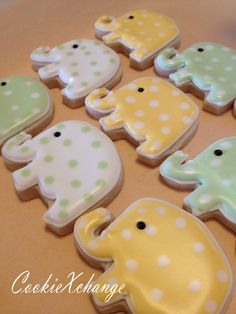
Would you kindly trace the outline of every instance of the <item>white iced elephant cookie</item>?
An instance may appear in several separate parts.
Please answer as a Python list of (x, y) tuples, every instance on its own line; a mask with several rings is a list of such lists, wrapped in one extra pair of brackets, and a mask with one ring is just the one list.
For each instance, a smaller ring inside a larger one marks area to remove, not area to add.
[(100, 87), (107, 87), (111, 88), (118, 83), (121, 77), (120, 59), (117, 53), (103, 44), (95, 40), (85, 39), (78, 39), (61, 44), (52, 49), (49, 47), (40, 47), (34, 50), (31, 54), (31, 58), (34, 69), (38, 71), (41, 80), (50, 87), (58, 86), (62, 88), (62, 92), (64, 103), (71, 107), (78, 107), (82, 104), (85, 97), (94, 89)]
[(116, 195), (122, 182), (122, 165), (118, 154), (114, 145), (106, 135), (95, 127), (85, 122), (79, 121), (66, 121), (54, 126), (31, 139), (31, 136), (23, 132), (7, 141), (3, 148), (2, 153), (5, 160), (18, 165), (27, 164), (26, 166), (18, 170), (13, 173), (13, 179), (15, 187), (21, 198), (26, 199), (32, 198), (32, 189), (37, 186), (42, 196), (49, 204), (49, 210), (45, 213), (44, 218), (45, 222), (56, 232), (62, 234), (68, 232), (75, 219), (87, 211), (102, 203), (109, 201)]

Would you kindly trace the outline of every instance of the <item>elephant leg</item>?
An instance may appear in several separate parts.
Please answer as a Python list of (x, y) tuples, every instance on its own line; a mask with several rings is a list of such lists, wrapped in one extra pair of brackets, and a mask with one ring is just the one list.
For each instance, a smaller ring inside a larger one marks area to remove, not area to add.
[(130, 58), (139, 62), (140, 61), (145, 60), (152, 52), (152, 50), (150, 49), (146, 49), (148, 48), (144, 45), (140, 45), (130, 53)]
[(47, 65), (39, 69), (39, 74), (42, 79), (49, 79), (57, 76), (58, 72), (58, 65), (54, 62), (52, 63)]
[(218, 85), (213, 85), (206, 99), (208, 103), (211, 103), (219, 106), (220, 107), (227, 107), (228, 103), (235, 99), (236, 95), (236, 92), (227, 92), (228, 88), (228, 86), (226, 85), (220, 86), (217, 84)]
[(155, 157), (162, 149), (161, 144), (159, 141), (155, 140), (147, 139), (137, 148), (138, 153), (141, 155), (147, 155)]
[(17, 191), (24, 191), (29, 189), (37, 184), (38, 180), (38, 175), (35, 170), (37, 167), (35, 164), (35, 162), (31, 162), (31, 163), (24, 167), (20, 169), (15, 171), (13, 174), (13, 180)]
[(190, 72), (186, 69), (184, 68), (185, 69), (180, 69), (178, 70), (174, 73), (170, 74), (169, 78), (177, 85), (182, 85), (182, 84), (190, 82), (192, 77)]
[(184, 203), (187, 207), (191, 208), (193, 214), (197, 216), (199, 216), (212, 210), (221, 203), (221, 201), (216, 192), (215, 191), (213, 195), (213, 190), (209, 186), (203, 185), (199, 187), (195, 190), (195, 191), (185, 198)]
[(105, 130), (114, 130), (119, 129), (123, 127), (124, 123), (123, 119), (121, 119), (118, 111), (114, 111), (114, 112), (110, 114), (106, 117), (100, 119), (100, 122), (102, 126)]
[(59, 197), (61, 198), (57, 198), (54, 203), (48, 210), (45, 214), (44, 217), (46, 221), (51, 221), (60, 223), (65, 222), (69, 220), (71, 215), (70, 212), (71, 200), (70, 200), (65, 197)]
[(233, 198), (233, 200), (231, 196), (231, 198), (223, 199), (221, 204), (222, 204), (221, 208), (220, 209), (221, 213), (231, 222), (234, 222), (232, 223), (236, 224), (236, 197)]

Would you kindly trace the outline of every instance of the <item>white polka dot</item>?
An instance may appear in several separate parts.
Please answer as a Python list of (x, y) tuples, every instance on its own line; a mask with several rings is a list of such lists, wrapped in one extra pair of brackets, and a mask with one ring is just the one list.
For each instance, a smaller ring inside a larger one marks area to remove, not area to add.
[(131, 36), (130, 39), (132, 40), (136, 40), (138, 38), (135, 36)]
[(188, 287), (190, 291), (191, 290), (192, 292), (196, 292), (200, 291), (201, 287), (201, 283), (197, 280), (195, 280), (191, 282), (190, 283)]
[(128, 28), (124, 29), (124, 32), (130, 32), (130, 29), (126, 29)]
[(156, 140), (154, 141), (153, 141), (152, 145), (154, 149), (159, 150), (161, 147), (162, 146), (160, 141)]
[(35, 92), (31, 94), (31, 97), (36, 99), (40, 97), (40, 94), (36, 92)]
[(127, 88), (128, 86), (128, 89), (133, 90), (137, 89), (137, 86), (134, 84), (128, 84)]
[(35, 114), (41, 113), (39, 112), (41, 111), (40, 108), (36, 107), (37, 108), (33, 108), (32, 112)]
[(230, 179), (226, 179), (222, 180), (223, 185), (228, 186), (232, 185), (233, 183), (234, 182)]
[(166, 135), (170, 133), (171, 131), (169, 127), (163, 127), (162, 129), (161, 127), (161, 132)]
[(100, 209), (96, 209), (98, 210), (96, 211), (98, 215), (100, 215), (105, 216), (109, 213), (107, 209), (103, 208), (98, 208)]
[(20, 108), (19, 107), (18, 105), (15, 105), (11, 106), (11, 108), (12, 111), (16, 111)]
[(131, 231), (128, 229), (124, 229), (122, 232), (122, 237), (126, 240), (130, 240), (132, 235)]
[(118, 118), (119, 120), (120, 115), (116, 112), (112, 112), (114, 113), (110, 114), (110, 116), (109, 116), (111, 120), (116, 121)]
[(144, 22), (140, 21), (136, 23), (139, 25), (143, 25)]
[(160, 27), (161, 23), (159, 22), (157, 22), (153, 25), (156, 27)]
[(94, 106), (98, 106), (101, 105), (102, 102), (100, 101), (102, 100), (96, 99), (92, 101), (94, 102), (92, 103)]
[(142, 214), (146, 212), (147, 210), (148, 209), (142, 207), (138, 209), (138, 213)]
[(87, 222), (84, 218), (82, 221), (81, 219), (78, 223), (78, 228), (81, 229), (85, 228), (87, 224)]
[(172, 90), (172, 93), (171, 91), (172, 95), (177, 96), (178, 96), (180, 95), (180, 91), (176, 90)]
[(150, 225), (149, 227), (148, 225), (146, 229), (145, 227), (145, 231), (148, 235), (152, 236), (156, 234), (157, 230), (158, 229), (154, 226)]
[(151, 92), (155, 92), (158, 91), (158, 87), (154, 85), (151, 85), (149, 88), (149, 89)]
[(125, 101), (130, 104), (135, 103), (136, 100), (135, 97), (131, 96), (129, 96), (125, 98)]
[(155, 209), (160, 215), (164, 215), (166, 211), (166, 208), (164, 207), (158, 207)]
[(217, 273), (217, 277), (219, 281), (223, 283), (228, 281), (228, 277), (227, 273), (223, 270), (218, 270)]
[(217, 79), (221, 82), (224, 82), (228, 80), (224, 77), (220, 77)]
[(4, 96), (8, 96), (12, 95), (12, 91), (10, 90), (8, 90), (3, 93)]
[(181, 103), (181, 109), (185, 110), (189, 109), (190, 105), (187, 103)]
[(16, 117), (14, 120), (15, 123), (17, 123), (21, 121), (21, 118), (20, 117)]
[(144, 48), (142, 50), (143, 53), (147, 53), (148, 51), (148, 49)]
[(217, 309), (217, 306), (215, 301), (214, 300), (211, 300), (207, 301), (207, 302), (205, 306), (205, 310), (206, 308), (207, 313), (215, 313)]
[(218, 90), (218, 92), (217, 92), (219, 96), (222, 96), (226, 94), (227, 93), (223, 90)]
[(156, 100), (151, 100), (149, 103), (150, 108), (151, 107), (155, 107), (159, 106), (159, 102)]
[(160, 118), (161, 121), (168, 121), (169, 119), (169, 115), (167, 114), (161, 114), (159, 118)]
[(199, 242), (195, 242), (193, 247), (195, 252), (198, 253), (202, 253), (203, 252), (205, 248), (203, 244), (204, 243)]
[(163, 294), (162, 290), (158, 289), (153, 289), (151, 292), (151, 296), (153, 300), (158, 301), (163, 297)]
[(231, 50), (227, 47), (223, 47), (222, 50), (226, 52), (229, 52)]
[(210, 166), (217, 167), (221, 166), (222, 162), (222, 160), (218, 158), (213, 158), (215, 159), (212, 159), (210, 163), (212, 165)]
[(140, 121), (137, 121), (137, 123), (136, 121), (134, 125), (136, 129), (140, 129), (144, 128), (144, 122)]
[(202, 60), (202, 58), (200, 57), (195, 57), (195, 59), (194, 60), (198, 62), (201, 62)]
[(32, 82), (30, 81), (26, 81), (25, 85), (26, 83), (26, 86), (31, 86), (32, 84)]
[(195, 171), (195, 169), (194, 168), (190, 166), (186, 166), (185, 168), (185, 172), (188, 173), (194, 173)]
[(176, 222), (176, 226), (180, 229), (181, 229), (185, 228), (186, 224), (186, 220), (183, 218), (181, 217), (177, 219)]
[(108, 280), (108, 284), (111, 286), (113, 286), (117, 284), (117, 281), (115, 277), (113, 277)]
[(146, 33), (144, 31), (140, 31), (139, 33), (140, 35), (144, 35)]
[(115, 102), (116, 101), (115, 97), (114, 97), (111, 96), (107, 98), (107, 102), (111, 104)]
[(145, 40), (148, 42), (152, 41), (153, 39), (151, 37), (147, 37)]
[(199, 199), (199, 203), (204, 204), (208, 204), (210, 201), (211, 203), (212, 197), (210, 194), (202, 194)]
[(189, 124), (191, 123), (192, 119), (192, 117), (188, 116), (184, 116), (182, 119), (183, 123), (188, 125)]
[(127, 269), (133, 272), (137, 271), (138, 267), (138, 263), (134, 260), (130, 259), (126, 261), (126, 265)]
[(140, 110), (138, 111), (136, 111), (135, 114), (137, 117), (141, 117), (144, 116), (144, 112)]
[(160, 267), (167, 267), (170, 263), (170, 259), (169, 257), (165, 255), (162, 255), (157, 258), (157, 262)]
[(96, 240), (90, 240), (88, 243), (89, 248), (94, 249), (95, 249), (99, 246), (98, 245)]
[(208, 75), (205, 75), (203, 78), (207, 81), (212, 80), (212, 77)]
[(225, 141), (220, 143), (220, 147), (223, 149), (230, 149), (232, 147), (232, 143), (229, 141)]
[(214, 58), (211, 59), (211, 61), (215, 63), (219, 62), (219, 58), (214, 57)]
[(207, 48), (205, 49), (209, 51), (213, 49), (213, 46), (211, 45), (207, 45), (206, 47)]
[(232, 60), (236, 60), (236, 55), (233, 55), (232, 58)]
[(234, 69), (230, 66), (226, 66), (225, 69), (227, 71), (232, 71)]

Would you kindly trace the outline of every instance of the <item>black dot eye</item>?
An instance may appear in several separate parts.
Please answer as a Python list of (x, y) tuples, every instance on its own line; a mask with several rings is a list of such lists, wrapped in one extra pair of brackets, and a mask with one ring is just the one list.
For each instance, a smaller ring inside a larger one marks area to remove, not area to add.
[(54, 133), (54, 137), (60, 137), (61, 136), (61, 132), (58, 132), (58, 131)]
[(139, 223), (138, 221), (136, 225), (138, 229), (142, 230), (146, 228), (146, 226), (145, 222), (141, 221), (139, 221)]
[(203, 52), (205, 50), (203, 48), (199, 48), (197, 49), (199, 52)]
[(7, 85), (7, 82), (3, 81), (2, 83), (1, 81), (1, 86), (3, 86)]
[(138, 92), (143, 92), (144, 90), (144, 88), (140, 87), (139, 89), (138, 87)]
[(130, 16), (127, 18), (131, 19), (134, 19), (134, 16)]
[(72, 48), (73, 47), (75, 49), (76, 49), (80, 46), (77, 44), (73, 44)]
[(219, 149), (216, 149), (214, 152), (214, 153), (216, 156), (220, 156), (223, 155), (223, 151)]

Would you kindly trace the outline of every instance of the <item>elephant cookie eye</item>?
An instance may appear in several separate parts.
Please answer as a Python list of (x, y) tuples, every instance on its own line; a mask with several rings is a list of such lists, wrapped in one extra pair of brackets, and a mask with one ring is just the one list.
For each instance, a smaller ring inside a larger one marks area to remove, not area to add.
[(219, 149), (216, 149), (214, 152), (214, 153), (216, 156), (220, 156), (223, 155), (223, 151)]
[(1, 81), (1, 86), (3, 86), (7, 85), (7, 82), (3, 81), (2, 83)]
[(134, 16), (130, 16), (127, 18), (131, 19), (134, 19)]
[(199, 52), (203, 52), (205, 50), (203, 48), (199, 48), (197, 49)]
[(136, 225), (138, 229), (143, 230), (147, 227), (146, 226), (145, 222), (141, 221), (139, 221), (139, 223), (138, 221)]
[(144, 90), (144, 88), (140, 87), (139, 89), (138, 87), (138, 92), (143, 92)]
[(61, 133), (57, 131), (57, 132), (54, 133), (54, 137), (60, 137), (61, 135)]
[(80, 46), (77, 44), (73, 44), (72, 48), (73, 46), (73, 49), (76, 49)]

